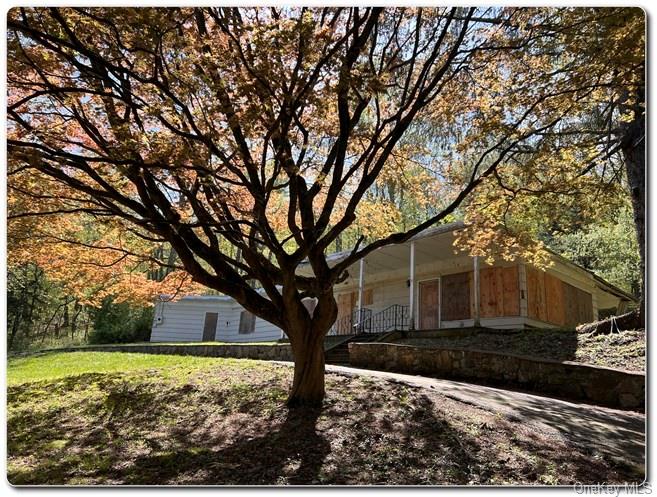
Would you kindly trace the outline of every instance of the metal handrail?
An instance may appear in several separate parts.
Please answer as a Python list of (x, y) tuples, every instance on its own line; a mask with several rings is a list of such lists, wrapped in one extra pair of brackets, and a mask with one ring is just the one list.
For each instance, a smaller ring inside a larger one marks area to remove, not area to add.
[(371, 333), (380, 333), (391, 330), (403, 330), (408, 329), (409, 323), (409, 306), (397, 304), (393, 304), (372, 316), (370, 320), (371, 322), (369, 328)]
[(380, 333), (392, 330), (407, 330), (409, 327), (409, 305), (394, 304), (374, 314), (371, 309), (365, 308), (355, 310), (351, 315), (344, 316), (336, 321), (328, 334), (332, 336), (339, 335), (354, 335), (366, 333)]

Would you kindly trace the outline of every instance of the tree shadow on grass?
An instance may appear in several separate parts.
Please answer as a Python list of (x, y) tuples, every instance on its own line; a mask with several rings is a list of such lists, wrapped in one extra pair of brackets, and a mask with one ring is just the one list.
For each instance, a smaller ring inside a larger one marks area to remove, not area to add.
[(185, 439), (181, 433), (176, 445), (186, 447), (164, 453), (147, 455), (137, 458), (125, 470), (112, 475), (127, 484), (187, 483), (206, 484), (259, 485), (285, 484), (309, 484), (316, 481), (325, 457), (330, 451), (330, 443), (316, 431), (316, 424), (322, 409), (299, 409), (290, 409), (282, 424), (272, 427), (271, 433), (251, 438), (239, 438), (225, 448), (198, 447), (195, 442)]
[[(13, 484), (133, 484), (150, 485), (185, 484), (208, 485), (347, 484), (414, 485), (431, 484), (538, 483), (546, 475), (562, 483), (608, 481), (608, 463), (590, 465), (582, 451), (561, 454), (563, 443), (516, 433), (523, 425), (428, 391), (390, 382), (361, 380), (329, 375), (328, 394), (324, 409), (285, 409), (281, 404), (286, 383), (279, 377), (265, 376), (255, 381), (234, 383), (189, 383), (140, 381), (115, 375), (83, 375), (52, 386), (56, 402), (45, 410), (34, 404), (15, 405), (17, 397), (26, 402), (46, 385), (11, 389), (12, 406), (8, 422), (10, 467), (9, 478)], [(565, 477), (549, 465), (571, 464)], [(76, 395), (93, 384), (93, 395)], [(540, 454), (543, 461), (534, 462), (531, 454)]]

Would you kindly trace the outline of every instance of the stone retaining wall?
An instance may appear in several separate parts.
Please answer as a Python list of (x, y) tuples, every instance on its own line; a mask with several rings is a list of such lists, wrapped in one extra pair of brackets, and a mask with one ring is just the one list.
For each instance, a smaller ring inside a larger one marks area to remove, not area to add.
[(62, 348), (52, 350), (61, 351), (83, 351), (116, 352), (148, 353), (155, 354), (186, 355), (214, 357), (244, 358), (249, 359), (293, 361), (291, 345), (284, 344), (272, 345), (225, 344), (209, 345), (160, 345), (156, 344), (128, 345), (104, 345)]
[(498, 384), (512, 385), (541, 393), (549, 394), (611, 406), (632, 409), (643, 409), (645, 405), (645, 374), (571, 362), (562, 362), (476, 350), (417, 347), (407, 345), (380, 343), (349, 343), (351, 366), (413, 374), (433, 375), (456, 379), (476, 380)]

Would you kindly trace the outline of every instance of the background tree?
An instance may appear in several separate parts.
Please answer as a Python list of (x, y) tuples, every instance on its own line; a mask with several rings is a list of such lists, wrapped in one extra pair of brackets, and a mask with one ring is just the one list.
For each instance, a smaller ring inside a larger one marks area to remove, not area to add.
[[(288, 405), (319, 404), (324, 396), (323, 339), (338, 314), (332, 286), (345, 279), (349, 266), (379, 247), (403, 241), (452, 215), (466, 198), (505, 164), (538, 163), (553, 151), (543, 144), (561, 124), (589, 110), (591, 97), (602, 88), (599, 79), (569, 77), (568, 63), (547, 49), (555, 33), (529, 21), (522, 9), (385, 9), (377, 8), (275, 9), (175, 9), (12, 9), (8, 15), (9, 141), (10, 177), (44, 178), (62, 190), (63, 209), (107, 220), (118, 236), (124, 233), (152, 244), (170, 243), (179, 264), (198, 283), (233, 297), (248, 310), (282, 328), (289, 337), (295, 359), (295, 374)], [(441, 197), (421, 220), (411, 214), (403, 231), (394, 230), (397, 220), (361, 230), (345, 258), (331, 267), (325, 252), (355, 226), (358, 213), (385, 199), (385, 220), (394, 217), (399, 194), (384, 174), (399, 164), (414, 164), (430, 172), (440, 186)], [(318, 299), (313, 313), (301, 301), (308, 296)], [(301, 263), (310, 265), (312, 276), (296, 274)]]
[[(554, 54), (564, 77), (574, 80), (596, 82), (597, 89), (588, 95), (580, 113), (564, 120), (544, 135), (539, 145), (545, 150), (539, 156), (533, 146), (518, 161), (504, 164), (468, 202), (465, 215), (470, 227), (461, 237), (461, 244), (488, 256), (500, 247), (522, 247), (528, 257), (539, 261), (545, 259), (544, 240), (583, 263), (581, 251), (585, 251), (598, 262), (584, 265), (596, 269), (617, 282), (621, 271), (623, 282), (630, 284), (638, 274), (639, 287), (626, 290), (635, 290), (640, 302), (637, 310), (614, 320), (620, 327), (629, 329), (644, 327), (645, 222), (645, 13), (639, 8), (591, 8), (565, 9), (525, 9), (522, 14), (523, 22), (538, 29), (545, 35), (538, 51)], [(623, 242), (617, 237), (625, 229), (609, 219), (623, 220), (628, 200), (633, 214), (634, 239)], [(612, 330), (610, 320), (582, 328), (587, 331), (606, 332)], [(571, 242), (595, 239), (601, 244), (596, 251), (586, 244), (577, 251)], [(626, 264), (613, 259), (618, 250), (627, 255)], [(611, 237), (602, 241), (602, 233)], [(626, 265), (636, 263), (634, 270)]]

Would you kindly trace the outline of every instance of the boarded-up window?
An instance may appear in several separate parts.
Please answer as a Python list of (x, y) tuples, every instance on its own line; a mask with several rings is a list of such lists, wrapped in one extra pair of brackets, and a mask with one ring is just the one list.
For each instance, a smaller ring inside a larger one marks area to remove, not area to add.
[(527, 279), (528, 305), (528, 317), (561, 326), (573, 326), (591, 321), (593, 318), (592, 295), (561, 280), (555, 276), (528, 266), (526, 269)]
[(566, 317), (564, 301), (564, 289), (563, 282), (555, 276), (546, 273), (544, 278), (545, 282), (545, 289), (547, 309), (547, 321), (560, 326), (566, 325)]
[(518, 273), (517, 266), (510, 267), (497, 267), (485, 268), (480, 270), (480, 317), (485, 318), (508, 316), (519, 316), (519, 296)]
[(442, 276), (441, 309), (441, 320), (444, 321), (467, 319), (471, 318), (471, 306), (470, 302), (471, 288), (471, 272), (460, 273)]
[(567, 283), (562, 282), (564, 290), (565, 314), (566, 325), (572, 326), (589, 322), (593, 320), (592, 303), (592, 295)]
[(373, 289), (365, 289), (363, 293), (363, 306), (373, 305)]
[(239, 334), (246, 334), (253, 333), (255, 328), (255, 315), (250, 312), (245, 310), (241, 312), (240, 317), (239, 330)]
[(206, 312), (205, 316), (202, 341), (213, 341), (215, 340), (217, 320), (218, 320), (218, 313), (214, 312)]
[(545, 282), (545, 272), (528, 266), (526, 267), (527, 293), (528, 317), (542, 321), (547, 321), (546, 291)]

